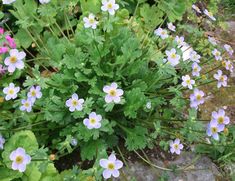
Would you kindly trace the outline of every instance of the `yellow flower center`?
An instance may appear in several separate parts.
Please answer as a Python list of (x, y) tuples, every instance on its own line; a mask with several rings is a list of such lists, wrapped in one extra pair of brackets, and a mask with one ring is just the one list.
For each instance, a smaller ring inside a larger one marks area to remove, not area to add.
[(198, 70), (198, 68), (196, 67), (193, 69), (196, 73)]
[(92, 18), (90, 18), (89, 21), (90, 24), (92, 24), (96, 21)]
[(164, 35), (167, 33), (164, 31), (162, 31), (161, 34)]
[(36, 91), (34, 89), (31, 93), (31, 94), (34, 98), (36, 95)]
[(116, 90), (110, 90), (109, 94), (112, 96), (116, 96)]
[(224, 117), (220, 117), (219, 116), (218, 121), (219, 124), (223, 124), (224, 120)]
[(13, 95), (14, 94), (14, 90), (12, 89), (11, 88), (8, 92), (8, 94)]
[(189, 84), (191, 84), (189, 83), (191, 82), (189, 78), (187, 81), (186, 79), (186, 83)]
[(174, 144), (174, 148), (177, 150), (179, 147), (179, 145), (178, 144)]
[(21, 164), (23, 161), (23, 157), (21, 156), (17, 156), (15, 160), (15, 161), (17, 164)]
[(112, 9), (113, 6), (112, 3), (108, 3), (107, 7), (109, 8), (107, 9)]
[(11, 64), (12, 63), (16, 63), (17, 59), (15, 56), (11, 56), (10, 59)]
[(72, 100), (72, 104), (73, 106), (77, 106), (78, 105), (78, 101), (76, 100)]
[(226, 66), (226, 62), (224, 61), (222, 62), (222, 66), (226, 67), (224, 66)]
[(171, 58), (175, 59), (176, 58), (176, 54), (174, 52), (171, 56)]
[(217, 129), (218, 131), (217, 127), (212, 127), (211, 129), (212, 133), (217, 133)]
[(197, 95), (196, 98), (197, 100), (201, 100), (202, 96), (201, 95)]
[(31, 106), (30, 105), (28, 102), (25, 102), (24, 106), (27, 107)]
[(96, 123), (96, 119), (92, 118), (91, 117), (90, 122), (91, 124), (95, 124)]
[(113, 163), (109, 163), (107, 167), (109, 170), (114, 170), (115, 166)]
[(218, 56), (221, 54), (218, 52), (216, 52), (215, 55)]
[(220, 82), (221, 80), (223, 83), (224, 80), (224, 76), (221, 76), (220, 78)]

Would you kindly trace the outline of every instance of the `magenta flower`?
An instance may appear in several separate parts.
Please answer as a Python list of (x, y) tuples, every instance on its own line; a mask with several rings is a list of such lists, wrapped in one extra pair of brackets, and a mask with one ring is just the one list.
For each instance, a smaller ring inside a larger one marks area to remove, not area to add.
[(5, 39), (6, 39), (11, 49), (12, 47), (12, 49), (16, 48), (16, 44), (14, 38), (10, 38), (12, 37), (10, 35), (6, 35)]
[(9, 48), (8, 50), (8, 47), (2, 46), (4, 47), (0, 47), (0, 54), (4, 54), (8, 52)]
[(175, 153), (179, 155), (181, 151), (183, 148), (183, 144), (180, 144), (180, 139), (176, 138), (178, 139), (175, 139), (175, 141), (172, 141), (171, 139), (170, 144), (170, 151), (172, 154)]
[(4, 33), (4, 29), (0, 27), (0, 35), (3, 35)]

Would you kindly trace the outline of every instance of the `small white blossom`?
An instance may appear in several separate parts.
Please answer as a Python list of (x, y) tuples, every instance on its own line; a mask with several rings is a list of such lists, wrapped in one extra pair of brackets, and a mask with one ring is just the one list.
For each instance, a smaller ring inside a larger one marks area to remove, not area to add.
[(221, 53), (221, 52), (216, 49), (215, 48), (212, 52), (212, 53), (214, 56), (216, 60), (222, 60)]
[(10, 83), (8, 87), (6, 87), (3, 89), (3, 93), (6, 94), (5, 98), (7, 101), (11, 99), (15, 99), (17, 97), (17, 93), (21, 90), (20, 89), (19, 87), (15, 87), (14, 83)]
[(232, 73), (234, 68), (232, 62), (230, 61), (224, 61), (224, 65), (225, 69), (230, 71)]
[(46, 4), (50, 2), (50, 0), (40, 0), (38, 1), (42, 4)]
[(189, 75), (185, 75), (187, 76), (182, 76), (183, 83), (182, 81), (183, 88), (184, 87), (189, 87), (187, 88), (192, 89), (194, 84), (195, 84), (195, 81), (191, 79)]
[(193, 95), (192, 93), (190, 96), (190, 107), (193, 108), (198, 109), (198, 106), (204, 103), (204, 101), (205, 101), (203, 97), (204, 97), (205, 93), (204, 95), (204, 92), (198, 89), (194, 89)]
[(71, 98), (66, 101), (66, 106), (69, 107), (70, 112), (74, 112), (75, 110), (80, 111), (84, 108), (83, 107), (84, 99), (78, 99), (78, 95), (75, 93), (74, 93)]
[(215, 140), (219, 140), (219, 135), (218, 133), (223, 131), (224, 130), (224, 126), (219, 124), (215, 121), (210, 121), (210, 122), (207, 127), (207, 135), (211, 137), (212, 136)]
[(72, 138), (70, 144), (73, 146), (77, 146), (78, 142), (76, 138)]
[(195, 51), (192, 51), (190, 54), (190, 59), (194, 62), (195, 62), (199, 63), (200, 61), (201, 56)]
[(201, 13), (201, 11), (197, 6), (193, 4), (192, 7), (197, 13)]
[(4, 145), (5, 141), (4, 137), (0, 134), (0, 150), (4, 148)]
[(84, 17), (83, 19), (84, 23), (84, 27), (86, 28), (90, 28), (91, 26), (92, 29), (96, 29), (97, 27), (98, 21), (95, 20), (95, 17), (91, 12), (88, 17)]
[(184, 46), (187, 44), (184, 42), (184, 38), (182, 35), (181, 37), (177, 36), (175, 37), (175, 41), (178, 45), (179, 46)]
[(7, 67), (9, 72), (11, 72), (11, 73), (15, 71), (16, 67), (18, 69), (23, 69), (24, 67), (24, 62), (22, 61), (25, 57), (26, 56), (25, 52), (21, 51), (20, 53), (17, 49), (12, 49), (11, 51), (10, 49), (9, 55), (10, 53), (10, 57), (7, 57), (4, 62)]
[(201, 68), (195, 61), (192, 65), (192, 75), (195, 76), (199, 77), (200, 75)]
[(220, 70), (218, 70), (216, 75), (215, 73), (214, 76), (214, 77), (217, 81), (218, 79), (217, 87), (220, 88), (221, 86), (226, 87), (227, 85), (227, 76), (226, 75), (222, 75), (222, 71)]
[(115, 0), (102, 0), (102, 3), (101, 10), (106, 12), (107, 11), (108, 11), (110, 15), (114, 15), (116, 10), (120, 9), (119, 8), (119, 5), (115, 3)]
[(35, 86), (37, 87), (33, 86), (29, 89), (31, 90), (28, 92), (27, 97), (31, 99), (32, 102), (35, 102), (36, 99), (40, 99), (42, 97), (41, 88), (40, 86)]
[(87, 118), (83, 120), (83, 124), (89, 129), (95, 129), (93, 128), (97, 129), (101, 127), (101, 124), (102, 116), (95, 113), (96, 112), (92, 112), (89, 114), (89, 118)]
[(211, 117), (212, 117), (211, 121), (215, 121), (218, 125), (222, 126), (224, 130), (225, 125), (228, 125), (230, 121), (230, 118), (227, 116), (226, 115), (224, 110), (223, 109), (219, 109), (218, 112), (214, 111), (212, 113)]
[(31, 112), (32, 111), (32, 107), (34, 102), (29, 98), (27, 100), (23, 99), (21, 102), (22, 106), (20, 108), (21, 111)]
[(178, 63), (179, 65), (180, 55), (176, 54), (176, 50), (174, 48), (170, 50), (171, 51), (166, 50), (167, 59), (172, 66), (176, 66)]
[(149, 109), (153, 108), (152, 107), (152, 105), (150, 101), (149, 100), (146, 104), (146, 108)]
[(175, 153), (179, 155), (181, 151), (183, 148), (183, 144), (180, 143), (180, 139), (176, 138), (178, 139), (175, 139), (173, 142), (171, 139), (170, 144), (170, 151), (172, 154)]
[(224, 47), (227, 52), (232, 56), (234, 52), (234, 51), (230, 45), (226, 44), (225, 43)]
[(110, 86), (107, 85), (103, 87), (103, 91), (106, 93), (105, 100), (106, 103), (112, 103), (110, 102), (119, 103), (121, 101), (121, 97), (123, 94), (124, 93), (122, 89), (117, 89), (118, 86), (117, 83), (113, 82)]
[(102, 167), (106, 170), (103, 171), (103, 177), (106, 179), (111, 178), (111, 176), (115, 177), (115, 178), (119, 177), (120, 173), (119, 174), (119, 169), (123, 167), (123, 162), (117, 159), (115, 155), (115, 154), (112, 153), (108, 158), (109, 159), (101, 159), (99, 163), (101, 167)]
[(215, 38), (209, 36), (208, 39), (208, 40), (213, 46), (217, 45), (217, 42)]
[(8, 5), (16, 1), (17, 0), (2, 0), (3, 5), (4, 4), (8, 4)]
[(208, 16), (211, 20), (216, 21), (216, 19), (211, 12), (209, 12), (206, 8), (204, 11), (204, 14)]
[(19, 172), (24, 172), (26, 169), (26, 165), (30, 163), (31, 162), (31, 158), (30, 155), (26, 154), (25, 149), (24, 149), (20, 147), (16, 149), (17, 150), (12, 151), (9, 157), (12, 162), (13, 160), (12, 165), (12, 169), (15, 170), (19, 170)]
[(155, 30), (154, 33), (156, 35), (162, 38), (163, 39), (164, 39), (168, 38), (168, 34), (167, 31), (161, 28), (159, 28)]
[(174, 26), (172, 22), (168, 23), (167, 22), (168, 29), (174, 32), (175, 32), (176, 27)]

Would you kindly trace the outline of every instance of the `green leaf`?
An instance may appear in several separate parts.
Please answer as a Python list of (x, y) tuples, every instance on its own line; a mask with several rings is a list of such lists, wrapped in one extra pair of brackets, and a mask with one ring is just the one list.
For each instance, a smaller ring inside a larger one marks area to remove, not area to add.
[(0, 180), (3, 181), (11, 181), (16, 178), (18, 178), (22, 176), (22, 173), (6, 168), (0, 168)]
[(136, 126), (136, 127), (132, 129), (128, 129), (127, 136), (126, 140), (125, 145), (129, 151), (137, 150), (138, 149), (142, 149), (146, 147), (147, 145), (147, 137), (146, 137), (148, 133), (148, 130), (145, 128), (138, 126)]

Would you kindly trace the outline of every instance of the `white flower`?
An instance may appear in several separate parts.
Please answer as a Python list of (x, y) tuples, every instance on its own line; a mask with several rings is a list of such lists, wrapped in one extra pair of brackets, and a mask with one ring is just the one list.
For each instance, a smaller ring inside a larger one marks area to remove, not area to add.
[(218, 70), (216, 75), (215, 73), (214, 76), (214, 77), (217, 81), (218, 79), (217, 87), (220, 88), (221, 86), (226, 87), (227, 85), (227, 76), (226, 75), (222, 75), (222, 71), (220, 70)]
[(175, 28), (176, 28), (172, 23), (172, 22), (168, 23), (167, 22), (168, 29), (174, 32), (175, 32)]
[(230, 61), (224, 61), (224, 65), (225, 69), (230, 71), (232, 73), (234, 68), (232, 62)]
[(225, 43), (224, 47), (227, 52), (232, 56), (234, 51), (230, 45), (226, 44)]
[(201, 56), (199, 54), (198, 55), (196, 51), (192, 51), (190, 54), (190, 59), (194, 62), (195, 62), (199, 63), (200, 61)]
[(183, 145), (179, 143), (181, 142), (180, 141), (177, 137), (177, 139), (174, 140), (176, 141), (170, 141), (170, 151), (172, 154), (175, 153), (179, 155), (182, 149), (183, 149)]
[(214, 56), (216, 60), (222, 60), (221, 53), (221, 52), (216, 49), (215, 48), (212, 52), (212, 53)]
[(179, 46), (184, 46), (187, 44), (184, 42), (184, 38), (182, 35), (181, 37), (177, 36), (175, 37), (175, 41), (178, 45)]
[(50, 0), (39, 0), (41, 4), (46, 4), (50, 2)]
[(193, 95), (192, 93), (190, 96), (190, 107), (193, 108), (198, 109), (198, 106), (204, 103), (204, 101), (205, 101), (203, 97), (204, 97), (205, 93), (204, 95), (204, 92), (198, 89), (194, 89)]
[(89, 118), (87, 118), (83, 120), (83, 124), (89, 129), (95, 129), (93, 128), (97, 129), (101, 127), (101, 123), (100, 123), (102, 119), (102, 116), (101, 115), (97, 115), (95, 112), (91, 112), (89, 115)]
[(86, 28), (90, 28), (91, 26), (92, 29), (96, 29), (97, 27), (98, 21), (95, 20), (95, 17), (91, 12), (88, 17), (84, 17), (83, 19), (84, 23), (84, 27)]
[(7, 67), (8, 65), (8, 71), (12, 73), (13, 72), (14, 72), (16, 68), (18, 69), (22, 69), (24, 68), (24, 64), (22, 60), (24, 59), (26, 55), (25, 52), (21, 51), (20, 53), (17, 49), (12, 49), (11, 51), (10, 49), (9, 55), (10, 53), (10, 57), (7, 57), (4, 62)]
[(123, 167), (123, 162), (115, 158), (117, 157), (112, 153), (108, 158), (109, 159), (101, 159), (99, 163), (101, 164), (99, 165), (105, 169), (103, 172), (103, 177), (106, 179), (111, 178), (111, 176), (115, 177), (115, 178), (119, 177), (120, 174), (118, 170)]
[(74, 112), (76, 110), (81, 111), (83, 108), (84, 99), (78, 99), (78, 95), (75, 93), (74, 93), (71, 98), (66, 101), (66, 106), (69, 107), (70, 112)]
[(146, 104), (146, 108), (149, 109), (151, 109), (152, 105), (152, 104), (149, 100)]
[(195, 61), (192, 65), (192, 75), (195, 76), (199, 77), (200, 75), (201, 68)]
[(5, 140), (1, 134), (0, 135), (0, 149), (3, 149), (4, 147)]
[(5, 4), (10, 4), (16, 1), (17, 0), (2, 0), (2, 3)]
[(167, 31), (161, 28), (159, 28), (155, 30), (154, 33), (156, 35), (162, 38), (163, 39), (164, 39), (168, 38), (168, 34)]
[(24, 98), (21, 102), (22, 106), (20, 108), (21, 111), (31, 112), (32, 110), (32, 108), (34, 101), (32, 101), (29, 97), (26, 101)]
[(178, 63), (179, 65), (180, 55), (176, 54), (176, 50), (174, 48), (170, 50), (171, 51), (166, 50), (167, 59), (170, 63), (172, 66), (176, 66)]
[(115, 0), (102, 0), (102, 4), (101, 9), (103, 11), (108, 11), (110, 15), (114, 15), (116, 10), (120, 9), (119, 8), (119, 5), (117, 4), (115, 4)]
[(27, 154), (26, 154), (24, 149), (20, 147), (16, 149), (17, 150), (12, 151), (9, 157), (12, 162), (13, 160), (12, 165), (12, 169), (15, 170), (19, 170), (19, 172), (24, 172), (26, 169), (26, 165), (30, 163), (31, 161), (31, 157)]
[(18, 91), (19, 93), (20, 88), (19, 87), (15, 87), (14, 83), (10, 83), (8, 87), (6, 87), (3, 89), (3, 93), (6, 94), (5, 98), (6, 100), (15, 99), (17, 96)]
[(105, 102), (108, 103), (114, 102), (115, 103), (119, 103), (121, 101), (121, 97), (123, 94), (124, 93), (122, 89), (117, 89), (118, 86), (117, 83), (113, 82), (110, 86), (107, 85), (103, 87), (103, 91), (108, 94), (105, 97)]
[(27, 97), (31, 99), (32, 102), (35, 102), (36, 99), (40, 99), (42, 97), (41, 88), (40, 86), (35, 86), (37, 87), (33, 86), (29, 89), (31, 90), (28, 92)]
[(206, 8), (204, 11), (204, 14), (208, 16), (211, 20), (216, 21), (216, 19), (211, 12), (209, 12)]
[(196, 12), (201, 13), (201, 11), (197, 6), (193, 4), (192, 7)]
[(194, 87), (192, 85), (196, 84), (195, 83), (195, 81), (191, 79), (189, 75), (185, 75), (187, 76), (182, 76), (183, 83), (182, 81), (183, 88), (184, 87), (189, 87), (187, 88), (191, 89)]
[(217, 46), (217, 42), (215, 38), (209, 36), (208, 39), (208, 40), (211, 44), (215, 46), (216, 44)]
[(223, 109), (219, 109), (218, 112), (214, 111), (212, 113), (211, 117), (212, 117), (211, 121), (215, 121), (216, 123), (224, 128), (226, 124), (227, 125), (228, 125), (230, 121), (230, 118), (229, 117), (225, 115), (225, 111)]
[(78, 142), (76, 138), (72, 138), (70, 144), (73, 146), (77, 146)]

